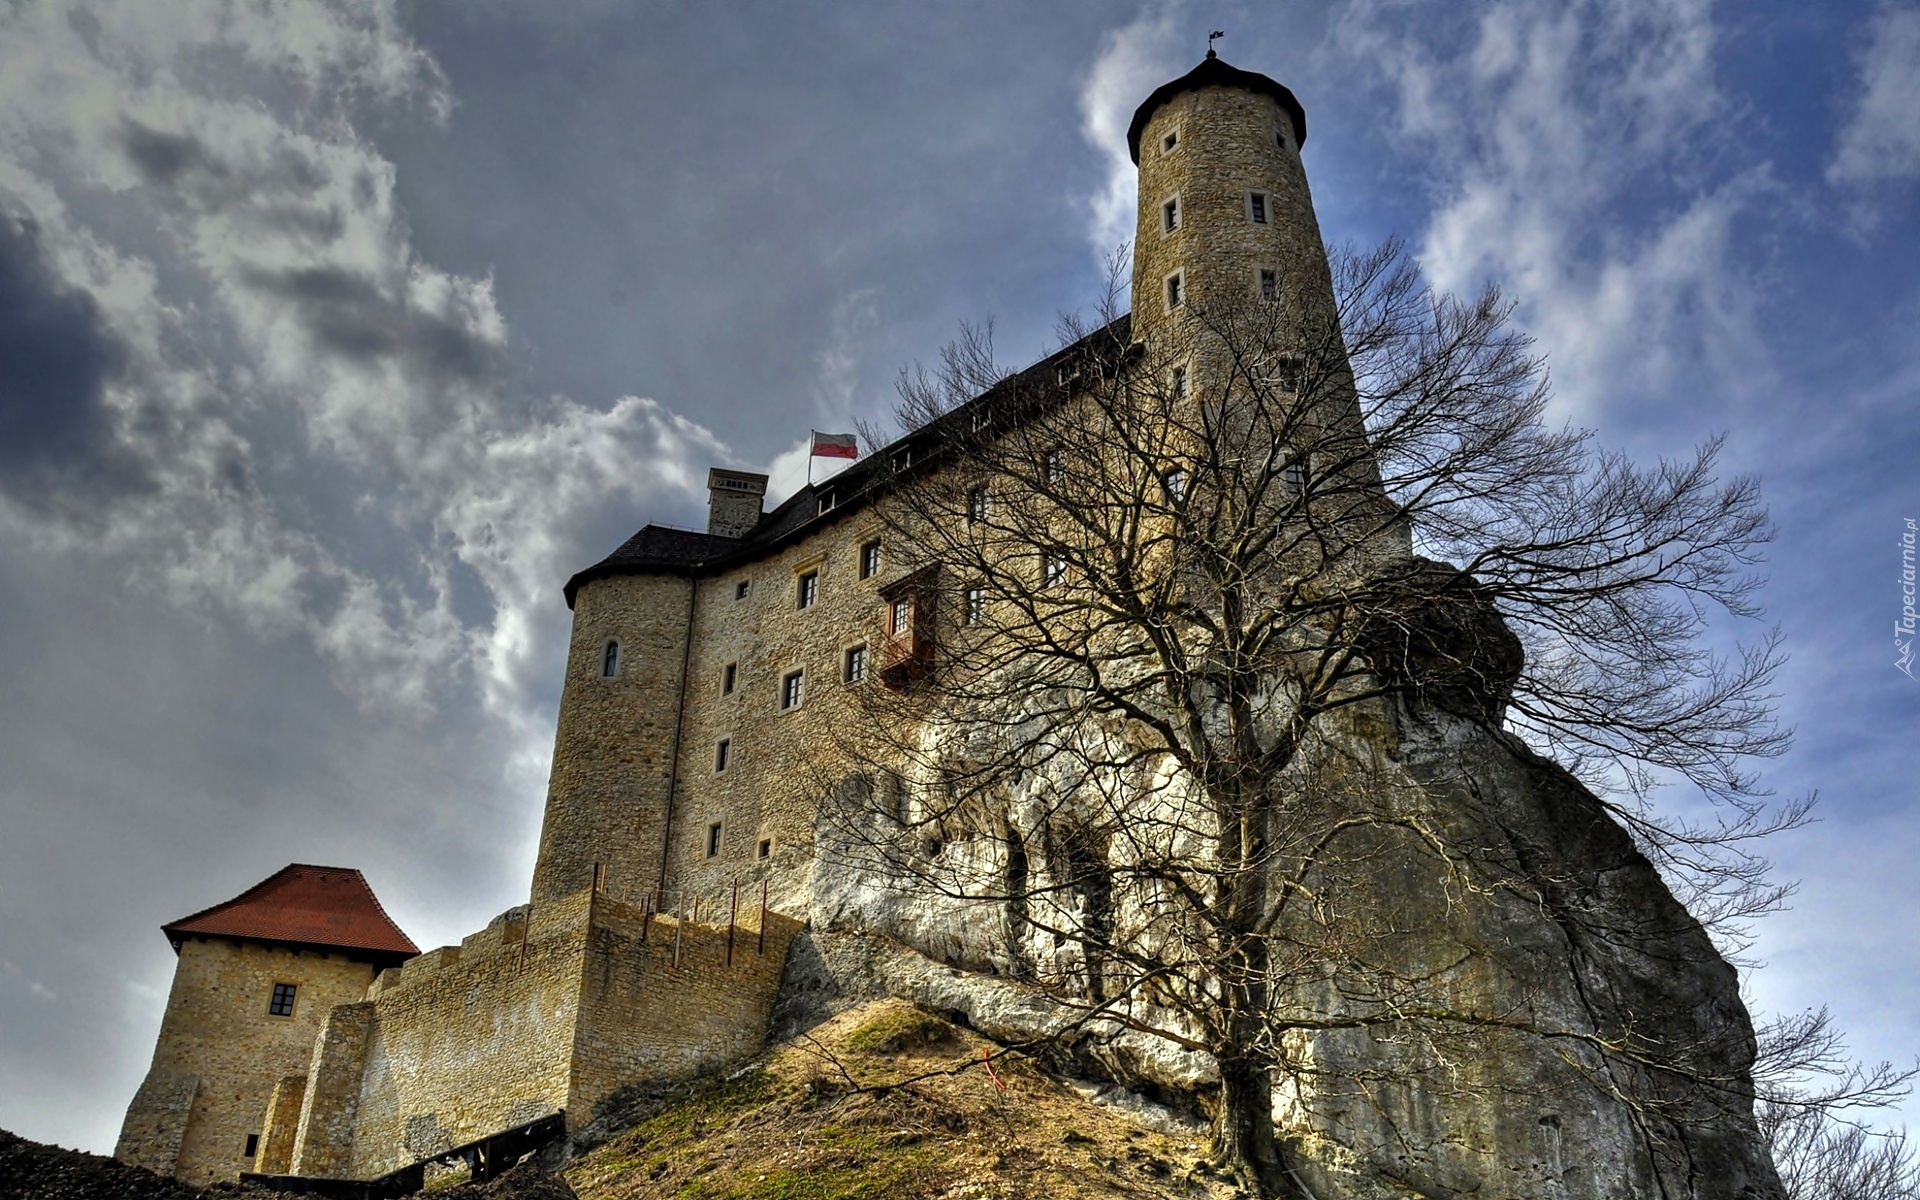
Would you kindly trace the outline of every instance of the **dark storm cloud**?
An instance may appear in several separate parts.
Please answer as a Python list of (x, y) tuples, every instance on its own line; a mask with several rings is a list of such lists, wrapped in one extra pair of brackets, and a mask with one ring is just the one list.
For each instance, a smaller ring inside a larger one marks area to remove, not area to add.
[(91, 294), (64, 286), (54, 275), (42, 250), (38, 230), (31, 220), (0, 216), (0, 490), (32, 501), (53, 486), (116, 491), (138, 484), (144, 475), (114, 444), (111, 414), (105, 403), (106, 385), (125, 368), (125, 350), (108, 329)]
[(411, 306), (382, 292), (372, 280), (335, 266), (274, 271), (253, 270), (242, 276), (250, 287), (292, 303), (306, 328), (319, 344), (343, 358), (369, 365), (386, 360), (397, 361), (413, 375), (429, 381), (473, 382), (487, 378), (497, 367), (498, 349), (452, 321)]
[(121, 123), (120, 138), (122, 147), (146, 181), (157, 186), (173, 185), (184, 175), (197, 168), (217, 178), (224, 178), (228, 173), (226, 167), (215, 158), (203, 142), (190, 135), (169, 133), (154, 129), (127, 118)]
[[(232, 162), (223, 159), (206, 141), (192, 134), (160, 130), (129, 118), (123, 118), (116, 133), (119, 148), (142, 178), (152, 188), (205, 211), (233, 213), (264, 229), (293, 234), (323, 245), (338, 238), (344, 230), (344, 215), (334, 206), (315, 202), (331, 179), (323, 164), (292, 146), (280, 143), (267, 153)], [(372, 202), (366, 188), (356, 188), (357, 198)]]

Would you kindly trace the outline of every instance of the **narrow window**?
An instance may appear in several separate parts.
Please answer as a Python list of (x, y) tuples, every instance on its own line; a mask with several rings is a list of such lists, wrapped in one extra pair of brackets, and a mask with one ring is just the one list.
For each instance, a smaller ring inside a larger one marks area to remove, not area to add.
[(761, 860), (766, 860), (770, 858), (772, 845), (772, 838), (764, 838), (759, 840), (756, 851), (756, 857)]
[(736, 601), (744, 600), (748, 596), (750, 588), (750, 580), (742, 580), (736, 583), (735, 588), (734, 597)]
[(1169, 153), (1175, 149), (1179, 143), (1179, 132), (1176, 130), (1167, 133), (1162, 140), (1162, 153)]
[(618, 675), (619, 667), (619, 645), (617, 640), (610, 640), (604, 645), (601, 667), (601, 674), (603, 678), (612, 678)]
[(1176, 197), (1165, 202), (1162, 207), (1163, 227), (1163, 233), (1170, 233), (1180, 228), (1180, 216), (1179, 199)]
[(990, 513), (990, 501), (988, 488), (983, 485), (970, 490), (967, 499), (967, 514), (970, 523), (982, 523), (988, 520)]
[(1046, 482), (1050, 485), (1058, 485), (1063, 481), (1065, 473), (1066, 453), (1062, 448), (1053, 448), (1047, 452), (1044, 461), (1044, 473)]
[(1287, 149), (1287, 142), (1285, 132), (1276, 132), (1276, 143), (1279, 148), (1283, 149)]
[(736, 691), (738, 670), (737, 663), (729, 663), (723, 668), (722, 695), (731, 695)]
[(857, 684), (865, 680), (867, 672), (868, 651), (865, 645), (848, 648), (844, 653), (843, 670), (843, 681), (849, 684)]
[(1266, 301), (1276, 301), (1279, 297), (1277, 270), (1269, 268), (1260, 268), (1258, 275), (1258, 287), (1260, 298)]
[(1263, 224), (1268, 224), (1267, 207), (1267, 194), (1260, 192), (1251, 192), (1249, 196), (1249, 216), (1252, 223)]
[(781, 683), (781, 711), (790, 711), (800, 706), (804, 697), (804, 671), (794, 671), (784, 676)]
[(1184, 298), (1183, 291), (1183, 280), (1180, 272), (1166, 277), (1166, 300), (1168, 309), (1174, 309), (1182, 306)]
[(706, 843), (706, 857), (713, 858), (719, 855), (722, 837), (722, 822), (714, 822), (708, 825)]
[(859, 569), (859, 577), (864, 580), (872, 577), (879, 572), (881, 563), (881, 544), (877, 539), (866, 543), (860, 548)]
[(723, 738), (715, 743), (714, 770), (716, 774), (725, 772), (728, 768), (730, 756), (730, 739)]
[(1066, 572), (1066, 565), (1063, 559), (1057, 556), (1048, 554), (1043, 556), (1043, 587), (1050, 588), (1058, 585), (1064, 580)]
[(1185, 399), (1189, 394), (1189, 378), (1187, 369), (1182, 366), (1175, 366), (1172, 371), (1172, 386), (1173, 394), (1176, 399)]
[(1178, 504), (1184, 501), (1187, 489), (1187, 474), (1183, 469), (1176, 468), (1166, 471), (1162, 477), (1163, 488), (1167, 498), (1171, 503)]
[(1297, 392), (1300, 379), (1300, 368), (1298, 362), (1291, 360), (1282, 360), (1277, 366), (1277, 381), (1282, 391), (1289, 393)]
[(911, 465), (912, 459), (911, 448), (896, 452), (893, 461), (893, 466), (896, 471), (904, 470)]
[(1306, 459), (1304, 455), (1293, 455), (1290, 450), (1282, 450), (1289, 456), (1282, 470), (1282, 480), (1287, 487), (1297, 492), (1305, 489), (1308, 475)]
[(835, 507), (837, 500), (837, 488), (823, 493), (817, 510), (824, 513)]
[(246, 1134), (243, 1156), (248, 1159), (253, 1159), (257, 1154), (260, 1135), (256, 1134)]
[(975, 585), (967, 588), (965, 594), (963, 622), (968, 625), (978, 625), (984, 620), (985, 600), (985, 590), (983, 586)]
[(901, 597), (892, 601), (890, 607), (889, 632), (896, 635), (906, 632), (910, 624), (911, 616), (911, 602), (907, 597)]
[(297, 986), (289, 983), (274, 983), (269, 1008), (269, 1014), (275, 1016), (292, 1016), (294, 1012)]
[(992, 418), (990, 413), (983, 408), (978, 408), (972, 414), (970, 420), (970, 427), (972, 432), (979, 433), (986, 429), (991, 423)]
[(798, 578), (796, 588), (796, 608), (805, 609), (813, 606), (817, 598), (818, 572), (808, 572)]

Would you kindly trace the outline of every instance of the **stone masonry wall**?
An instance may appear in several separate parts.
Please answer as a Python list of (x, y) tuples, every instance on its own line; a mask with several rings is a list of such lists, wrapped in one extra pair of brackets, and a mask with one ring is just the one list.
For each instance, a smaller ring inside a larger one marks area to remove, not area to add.
[[(670, 577), (629, 577), (584, 587), (578, 595), (532, 896), (537, 901), (556, 899), (593, 887), (598, 863), (603, 891), (637, 901), (656, 885), (661, 859), (669, 772), (687, 631), (688, 581)], [(602, 675), (607, 641), (620, 643), (619, 667), (613, 676)]]
[[(369, 994), (372, 1017), (364, 1066), (355, 1092), (348, 1153), (328, 1174), (370, 1179), (425, 1157), (558, 1111), (566, 1106), (590, 897), (583, 891), (573, 897), (510, 911), (456, 947), (440, 947), (382, 975)], [(295, 1172), (313, 1173), (303, 1161)]]
[(596, 906), (573, 1049), (574, 1074), (567, 1109), (576, 1128), (592, 1118), (599, 1104), (622, 1086), (642, 1078), (657, 1080), (686, 1077), (745, 1059), (762, 1048), (790, 944), (801, 923), (769, 911), (763, 944), (757, 904), (733, 928), (731, 957), (725, 911), (718, 914), (718, 925), (694, 925), (666, 917), (648, 918), (643, 909), (605, 898)]
[[(858, 716), (849, 688), (878, 687), (877, 662), (885, 609), (878, 591), (904, 573), (883, 541), (879, 569), (866, 579), (860, 578), (860, 547), (883, 538), (873, 515), (861, 512), (760, 561), (700, 581), (665, 904), (670, 911), (699, 902), (702, 920), (722, 920), (734, 882), (757, 901), (758, 881), (770, 878), (774, 907), (795, 912), (813, 852), (814, 815), (822, 787), (833, 778), (833, 726)], [(844, 678), (847, 650), (868, 647), (867, 680), (851, 686)], [(804, 672), (803, 702), (789, 711), (781, 708), (783, 679), (794, 671)], [(798, 607), (800, 579), (815, 574), (814, 604)], [(727, 769), (715, 771), (719, 740), (728, 740)], [(721, 825), (717, 853), (707, 854), (713, 824)], [(723, 693), (728, 664), (734, 665), (735, 690)], [(735, 599), (741, 582), (749, 584), (747, 597)], [(758, 857), (764, 841), (769, 857)]]
[[(340, 956), (219, 940), (189, 939), (182, 946), (149, 1077), (155, 1086), (144, 1085), (129, 1109), (115, 1156), (197, 1184), (233, 1179), (254, 1165), (246, 1150), (247, 1137), (263, 1133), (263, 1119), (271, 1093), (282, 1075), (305, 1068), (324, 1015), (335, 1005), (359, 999), (372, 979), (373, 967)], [(268, 1010), (276, 982), (296, 985), (293, 1015), (271, 1016)], [(177, 1101), (182, 1088), (164, 1083), (185, 1076), (200, 1081), (182, 1122)]]
[(284, 1174), (290, 1171), (306, 1092), (307, 1074), (300, 1073), (283, 1076), (275, 1086), (269, 1100), (263, 1133), (255, 1165), (255, 1171), (265, 1174)]
[(303, 1098), (299, 1127), (290, 1156), (290, 1173), (311, 1176), (340, 1176), (349, 1169), (358, 1101), (366, 1067), (368, 1042), (374, 1019), (374, 1005), (364, 1002), (338, 1005), (328, 1013), (316, 1042)]

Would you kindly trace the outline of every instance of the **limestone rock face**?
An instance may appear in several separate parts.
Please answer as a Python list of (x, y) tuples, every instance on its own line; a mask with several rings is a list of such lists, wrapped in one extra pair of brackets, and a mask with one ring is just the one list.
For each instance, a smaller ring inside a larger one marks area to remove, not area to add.
[[(1331, 841), (1340, 852), (1274, 864), (1302, 879), (1330, 904), (1280, 924), (1275, 942), (1289, 948), (1273, 1012), (1279, 1054), (1275, 1114), (1298, 1184), (1319, 1200), (1471, 1196), (1624, 1200), (1652, 1196), (1769, 1200), (1783, 1193), (1752, 1123), (1749, 1075), (1755, 1041), (1734, 973), (1603, 804), (1566, 772), (1471, 718), (1433, 704), (1372, 710), (1330, 741), (1349, 772), (1342, 787), (1301, 785), (1297, 804), (1368, 817)], [(953, 899), (891, 877), (882, 856), (849, 851), (823, 823), (808, 901), (813, 928), (794, 949), (782, 1013), (789, 1024), (808, 1021), (807, 1010), (882, 995), (904, 996), (1010, 1043), (1052, 1034), (1058, 1063), (1204, 1113), (1217, 1075), (1207, 1056), (1114, 1023), (1071, 1024), (1083, 995), (1061, 1004), (1020, 965), (1049, 950), (998, 901)], [(1023, 799), (1014, 796), (981, 827), (1020, 829)], [(942, 852), (993, 855), (1001, 844), (989, 836), (971, 850), (950, 843)], [(1044, 857), (1038, 830), (1026, 842)]]

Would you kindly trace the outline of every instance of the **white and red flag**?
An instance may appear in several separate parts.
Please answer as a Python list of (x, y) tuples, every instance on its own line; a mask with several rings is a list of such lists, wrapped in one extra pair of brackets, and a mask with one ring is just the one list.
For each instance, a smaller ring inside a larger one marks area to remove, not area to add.
[(857, 459), (859, 455), (856, 435), (851, 433), (844, 434), (826, 433), (812, 431), (811, 457), (819, 457)]

